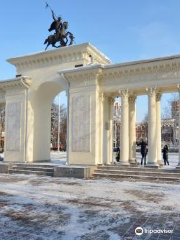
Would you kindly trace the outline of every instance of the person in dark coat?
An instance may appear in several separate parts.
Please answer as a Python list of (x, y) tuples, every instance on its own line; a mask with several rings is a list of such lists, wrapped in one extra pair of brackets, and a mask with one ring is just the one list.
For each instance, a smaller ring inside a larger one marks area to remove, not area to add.
[(121, 148), (117, 147), (116, 160), (118, 163), (120, 159), (120, 149)]
[(163, 153), (164, 166), (165, 164), (166, 166), (166, 162), (169, 166), (168, 155), (168, 147), (169, 146), (165, 145), (162, 151)]
[(144, 140), (143, 138), (140, 143), (137, 143), (138, 146), (141, 146), (141, 156), (142, 154), (141, 162), (141, 166), (143, 163), (143, 159), (144, 161), (144, 165), (146, 165), (146, 156), (148, 151), (147, 148), (147, 144)]

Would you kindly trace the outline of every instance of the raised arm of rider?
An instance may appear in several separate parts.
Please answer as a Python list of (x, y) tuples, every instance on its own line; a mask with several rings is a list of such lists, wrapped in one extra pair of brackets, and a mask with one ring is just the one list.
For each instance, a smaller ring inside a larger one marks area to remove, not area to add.
[(54, 20), (55, 22), (56, 20), (53, 10), (52, 11), (52, 17)]

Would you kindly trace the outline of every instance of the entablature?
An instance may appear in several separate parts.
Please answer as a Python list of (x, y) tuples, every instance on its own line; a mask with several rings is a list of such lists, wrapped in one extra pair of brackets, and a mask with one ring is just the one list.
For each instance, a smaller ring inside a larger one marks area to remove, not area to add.
[(24, 89), (29, 88), (32, 82), (30, 77), (26, 76), (20, 76), (22, 77), (12, 78), (14, 79), (9, 79), (1, 81), (0, 82), (0, 91), (5, 92), (10, 89), (15, 89), (20, 88)]
[(180, 55), (176, 55), (178, 56), (165, 57), (154, 59), (144, 60), (126, 63), (119, 64), (101, 65), (92, 65), (75, 69), (70, 69), (63, 72), (64, 76), (67, 80), (73, 87), (77, 86), (85, 86), (88, 81), (90, 82), (91, 80), (96, 78), (97, 84), (102, 92), (117, 92), (117, 89), (122, 89), (127, 88), (140, 94), (145, 94), (145, 88), (150, 87), (156, 86), (162, 90), (160, 91), (170, 92), (177, 91), (177, 84), (180, 84)]
[(108, 64), (112, 61), (108, 58), (102, 53), (89, 43), (82, 43), (84, 44), (73, 45), (60, 48), (41, 52), (9, 59), (7, 61), (13, 65), (17, 68), (17, 72), (21, 72), (23, 70), (35, 69), (50, 66), (62, 64), (69, 62), (75, 62), (81, 60), (83, 65), (87, 65), (91, 63), (91, 61), (92, 61), (90, 56), (92, 56), (94, 64)]

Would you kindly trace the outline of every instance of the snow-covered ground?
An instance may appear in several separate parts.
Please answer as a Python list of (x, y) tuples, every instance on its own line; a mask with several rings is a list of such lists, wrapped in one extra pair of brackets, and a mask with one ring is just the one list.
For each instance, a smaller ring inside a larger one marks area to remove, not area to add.
[[(40, 177), (32, 175), (1, 175), (0, 176), (0, 240), (87, 240), (109, 240), (130, 239), (147, 239), (151, 235), (144, 234), (139, 238), (135, 234), (134, 229), (139, 226), (145, 229), (169, 229), (174, 231), (174, 235), (163, 235), (158, 239), (168, 239), (172, 236), (176, 239), (180, 234), (180, 189), (179, 185), (145, 183), (143, 182), (135, 182), (104, 180), (83, 180), (62, 178)], [(150, 234), (156, 239), (158, 238), (160, 234)]]
[(64, 165), (67, 163), (67, 153), (65, 152), (59, 152), (59, 153), (56, 151), (51, 151), (51, 163), (55, 164), (59, 164)]
[[(172, 169), (174, 168), (178, 165), (179, 157), (179, 153), (169, 153), (169, 158), (168, 156), (169, 160), (169, 166), (167, 166), (167, 165), (162, 168), (168, 169)], [(137, 160), (140, 165), (141, 162), (141, 155), (142, 154), (138, 153), (135, 155), (137, 156)], [(147, 157), (146, 161), (148, 161), (148, 154)], [(163, 160), (162, 161), (163, 163)]]
[[(67, 154), (66, 152), (62, 152), (58, 153), (57, 151), (53, 151), (55, 152), (51, 152), (51, 162), (55, 164), (62, 164), (62, 165), (66, 164), (67, 158)], [(165, 166), (162, 168), (168, 169), (172, 169), (176, 167), (178, 165), (179, 155), (178, 153), (169, 153), (169, 164), (171, 165), (167, 166)], [(140, 153), (136, 153), (136, 158), (138, 163), (140, 164), (141, 162), (141, 155)], [(116, 153), (114, 153), (114, 162), (116, 162), (115, 157), (116, 157)], [(148, 156), (147, 154), (147, 160), (145, 161), (148, 161)]]
[[(66, 165), (67, 163), (67, 153), (65, 152), (59, 152), (59, 153), (56, 151), (51, 151), (51, 164)], [(169, 166), (165, 166), (162, 168), (170, 169), (174, 169), (178, 164), (179, 154), (177, 153), (169, 153), (169, 161), (170, 165)], [(141, 155), (140, 153), (136, 153), (136, 159), (139, 164), (141, 163)], [(1, 155), (0, 153), (0, 157), (3, 161), (4, 155), (4, 153), (2, 153)], [(116, 163), (115, 157), (116, 159), (116, 153), (114, 153), (114, 162)], [(148, 154), (147, 156), (147, 161), (148, 159)], [(40, 163), (44, 165), (45, 163)], [(48, 162), (46, 163), (48, 164), (50, 163)], [(38, 164), (40, 164), (39, 162)]]

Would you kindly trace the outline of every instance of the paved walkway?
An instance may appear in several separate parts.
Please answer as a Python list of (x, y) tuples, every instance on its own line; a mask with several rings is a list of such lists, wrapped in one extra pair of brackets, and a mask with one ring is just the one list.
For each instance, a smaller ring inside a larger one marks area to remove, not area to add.
[[(167, 239), (176, 240), (180, 239), (180, 189), (179, 185), (160, 184), (137, 182), (102, 180), (84, 180), (44, 177), (39, 177), (32, 175), (5, 175), (1, 174), (0, 179), (0, 240), (94, 240), (145, 239)], [(144, 233), (140, 236), (134, 233), (137, 226), (143, 228)], [(169, 231), (172, 233), (147, 233), (154, 230), (163, 231)]]

